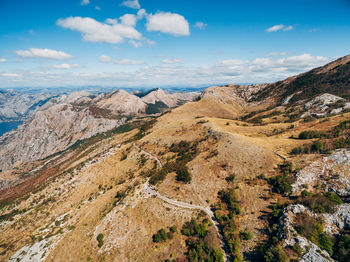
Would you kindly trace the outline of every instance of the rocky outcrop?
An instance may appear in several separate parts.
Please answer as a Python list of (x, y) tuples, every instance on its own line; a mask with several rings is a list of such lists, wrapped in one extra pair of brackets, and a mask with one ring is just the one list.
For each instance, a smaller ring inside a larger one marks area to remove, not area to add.
[(335, 151), (330, 155), (314, 161), (309, 165), (299, 171), (296, 175), (296, 182), (292, 185), (294, 194), (300, 193), (303, 189), (306, 184), (310, 188), (316, 185), (323, 186), (325, 187), (326, 191), (334, 192), (343, 197), (349, 197), (350, 193), (350, 149), (341, 149)]
[(284, 246), (293, 246), (297, 244), (300, 246), (304, 253), (299, 261), (309, 262), (313, 262), (320, 261), (325, 262), (334, 261), (326, 251), (321, 249), (316, 245), (309, 240), (302, 236), (298, 235), (294, 227), (294, 219), (297, 214), (303, 213), (307, 213), (312, 216), (315, 215), (303, 205), (298, 204), (296, 205), (291, 205), (285, 208), (279, 220), (279, 226), (277, 234), (278, 239), (283, 241)]
[(325, 231), (332, 234), (335, 234), (339, 232), (339, 230), (350, 230), (350, 204), (346, 203), (337, 206), (336, 211), (332, 214), (325, 214), (323, 215), (325, 223)]
[(315, 97), (309, 101), (310, 102), (305, 103), (304, 107), (307, 111), (301, 116), (304, 117), (309, 115), (322, 116), (328, 114), (326, 113), (330, 113), (334, 114), (339, 113), (346, 109), (350, 107), (350, 103), (340, 103), (337, 107), (332, 110), (329, 110), (331, 105), (337, 102), (342, 101), (346, 101), (342, 98), (331, 94), (326, 93)]

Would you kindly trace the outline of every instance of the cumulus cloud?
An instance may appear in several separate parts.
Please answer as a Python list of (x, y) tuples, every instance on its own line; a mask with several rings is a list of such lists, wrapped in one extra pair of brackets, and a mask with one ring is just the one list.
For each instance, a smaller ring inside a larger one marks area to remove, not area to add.
[(129, 1), (125, 1), (120, 4), (123, 6), (124, 6), (134, 9), (140, 9), (141, 7), (138, 0), (127, 0)]
[[(125, 38), (128, 39), (134, 39), (138, 40), (142, 38), (142, 35), (132, 26), (122, 23), (116, 23), (112, 24), (102, 23), (88, 17), (69, 17), (64, 19), (59, 19), (56, 23), (60, 26), (64, 28), (80, 32), (84, 40), (90, 42), (98, 42), (116, 44), (123, 42)], [(112, 20), (108, 20), (108, 22), (112, 22)]]
[(89, 5), (90, 3), (90, 1), (88, 0), (82, 0), (81, 3), (81, 5)]
[(49, 49), (30, 48), (29, 50), (18, 50), (14, 52), (19, 56), (23, 58), (32, 58), (51, 59), (57, 59), (55, 60), (63, 59), (67, 59), (72, 58), (72, 56), (62, 51), (58, 51)]
[(3, 58), (0, 58), (0, 63), (4, 63), (7, 62), (7, 59)]
[(135, 60), (125, 59), (119, 59), (115, 61), (116, 64), (127, 65), (140, 65), (144, 64), (144, 62)]
[(135, 27), (137, 20), (137, 19), (136, 15), (130, 14), (126, 14), (120, 17), (121, 22), (122, 21), (121, 23), (126, 26), (128, 26)]
[(172, 64), (183, 63), (183, 59), (177, 58), (173, 59), (169, 59), (168, 58), (164, 59), (161, 61), (161, 62), (165, 64)]
[(274, 32), (282, 30), (285, 31), (289, 31), (294, 29), (294, 27), (292, 25), (286, 26), (282, 24), (278, 24), (280, 25), (275, 25), (271, 27), (266, 29), (267, 32)]
[(103, 63), (108, 63), (112, 62), (112, 58), (108, 56), (104, 55), (102, 55), (99, 57), (99, 61)]
[(204, 23), (199, 21), (200, 22), (196, 22), (194, 26), (199, 29), (202, 30), (206, 28), (207, 26), (208, 25)]
[(115, 25), (119, 22), (118, 21), (117, 19), (107, 18), (105, 21), (105, 23), (113, 25)]
[(177, 36), (186, 36), (190, 35), (189, 23), (188, 22), (183, 16), (175, 13), (165, 12), (160, 12), (155, 14), (151, 14), (147, 16), (147, 21), (146, 25), (147, 31), (157, 31)]

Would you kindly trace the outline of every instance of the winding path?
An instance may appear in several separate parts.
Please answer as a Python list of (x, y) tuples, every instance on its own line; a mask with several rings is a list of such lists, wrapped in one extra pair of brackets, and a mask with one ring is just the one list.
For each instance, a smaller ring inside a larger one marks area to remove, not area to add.
[[(194, 205), (179, 201), (171, 199), (158, 193), (158, 192), (149, 185), (149, 180), (147, 180), (144, 186), (144, 189), (145, 193), (149, 195), (154, 196), (170, 204), (183, 208), (191, 209), (200, 210), (206, 213), (215, 227), (217, 231), (221, 244), (221, 246), (224, 252), (224, 261), (232, 261), (230, 258), (230, 253), (228, 247), (226, 247), (223, 236), (220, 232), (219, 224), (215, 217), (214, 213), (208, 208), (203, 207)], [(146, 151), (139, 147), (134, 143), (133, 145), (134, 147), (150, 157), (156, 160), (160, 167), (161, 169), (163, 166), (159, 158)]]

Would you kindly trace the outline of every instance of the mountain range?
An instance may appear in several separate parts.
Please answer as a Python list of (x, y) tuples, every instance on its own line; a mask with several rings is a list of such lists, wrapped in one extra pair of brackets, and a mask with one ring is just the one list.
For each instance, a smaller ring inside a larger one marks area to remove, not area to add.
[(2, 169), (0, 173), (0, 261), (275, 261), (349, 261), (350, 239), (350, 90), (350, 56), (346, 56), (319, 68), (271, 84), (211, 86), (201, 93), (168, 93), (160, 89), (132, 94), (119, 90), (103, 94), (77, 92), (52, 98), (34, 112), (21, 127), (1, 137), (0, 162)]

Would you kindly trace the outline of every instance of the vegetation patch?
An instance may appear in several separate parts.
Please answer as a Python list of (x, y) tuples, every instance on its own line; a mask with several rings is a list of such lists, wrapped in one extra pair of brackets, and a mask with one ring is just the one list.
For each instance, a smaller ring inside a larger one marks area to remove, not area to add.
[(273, 192), (278, 193), (284, 195), (288, 195), (292, 193), (292, 185), (295, 180), (295, 179), (292, 174), (293, 170), (292, 169), (292, 163), (287, 161), (286, 160), (283, 164), (279, 165), (279, 171), (282, 174), (268, 179), (268, 182), (272, 187)]
[(157, 101), (153, 104), (147, 104), (146, 111), (145, 109), (147, 115), (148, 114), (154, 114), (161, 113), (164, 109), (168, 108), (168, 106), (162, 102), (161, 101)]
[(186, 141), (182, 141), (174, 145), (173, 143), (170, 147), (170, 151), (176, 154), (175, 161), (169, 161), (164, 165), (162, 169), (158, 170), (154, 168), (148, 172), (148, 176), (150, 176), (150, 184), (156, 184), (159, 182), (163, 181), (168, 173), (175, 172), (177, 181), (186, 183), (190, 183), (192, 178), (187, 166), (187, 163), (193, 160), (198, 153), (197, 148), (198, 142), (193, 142), (191, 143)]
[(239, 224), (235, 216), (241, 213), (241, 209), (238, 196), (234, 189), (228, 189), (226, 190), (222, 190), (218, 193), (221, 202), (215, 205), (213, 209), (215, 216), (220, 225), (220, 228), (226, 244), (230, 251), (231, 255), (235, 261), (244, 261), (240, 251), (241, 247), (241, 240), (239, 230)]
[(333, 248), (334, 244), (332, 239), (329, 235), (324, 232), (323, 221), (319, 218), (314, 218), (309, 215), (306, 213), (301, 213), (296, 215), (295, 222), (295, 228), (298, 233), (311, 241), (322, 249), (327, 251), (332, 257), (333, 253)]
[(187, 260), (190, 262), (204, 261), (219, 262), (224, 262), (223, 256), (224, 258), (223, 253), (221, 249), (214, 249), (211, 244), (206, 237), (207, 235), (209, 225), (207, 219), (205, 219), (201, 222), (197, 222), (196, 220), (192, 220), (184, 224), (181, 230), (182, 235), (187, 237), (186, 243), (187, 247)]
[(306, 193), (308, 191), (303, 191), (302, 194), (301, 198), (298, 199), (297, 202), (304, 205), (308, 207), (315, 212), (320, 213), (333, 213), (336, 205), (339, 204), (343, 203), (343, 202), (336, 193), (328, 192), (324, 194), (319, 194), (321, 193), (310, 195), (312, 194)]

